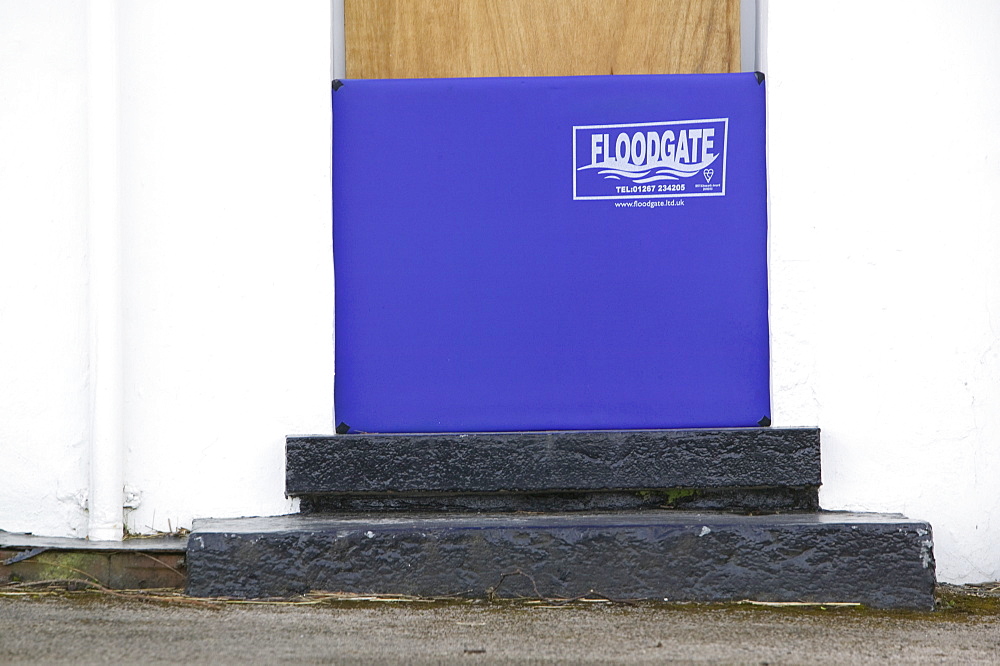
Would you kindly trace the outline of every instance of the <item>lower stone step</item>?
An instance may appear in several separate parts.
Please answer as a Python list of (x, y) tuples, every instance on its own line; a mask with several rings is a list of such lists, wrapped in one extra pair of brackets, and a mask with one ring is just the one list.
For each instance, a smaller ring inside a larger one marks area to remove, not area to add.
[(614, 599), (668, 599), (674, 601), (774, 601), (859, 602), (873, 607), (932, 609), (935, 578), (930, 524), (891, 514), (822, 513), (756, 516), (678, 511), (644, 511), (632, 513), (494, 514), (295, 515), (263, 518), (197, 520), (187, 543), (188, 594), (248, 598), (291, 596), (313, 590), (429, 596), (574, 597), (595, 593)]

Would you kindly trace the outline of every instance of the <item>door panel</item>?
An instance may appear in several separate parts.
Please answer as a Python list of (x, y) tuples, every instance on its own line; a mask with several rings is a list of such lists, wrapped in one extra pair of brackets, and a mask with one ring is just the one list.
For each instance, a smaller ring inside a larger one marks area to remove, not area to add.
[(410, 78), (736, 72), (740, 70), (740, 0), (345, 0), (346, 69), (348, 78)]

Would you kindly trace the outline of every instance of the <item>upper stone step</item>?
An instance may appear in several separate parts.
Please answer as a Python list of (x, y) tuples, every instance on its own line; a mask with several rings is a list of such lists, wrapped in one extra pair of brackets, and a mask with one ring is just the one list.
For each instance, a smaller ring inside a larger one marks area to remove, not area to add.
[(286, 494), (297, 497), (449, 494), (460, 495), (503, 493), (598, 493), (674, 489), (756, 489), (809, 488), (814, 492), (821, 482), (819, 428), (735, 428), (713, 429), (416, 434), (352, 434), (329, 436), (291, 436), (287, 438)]

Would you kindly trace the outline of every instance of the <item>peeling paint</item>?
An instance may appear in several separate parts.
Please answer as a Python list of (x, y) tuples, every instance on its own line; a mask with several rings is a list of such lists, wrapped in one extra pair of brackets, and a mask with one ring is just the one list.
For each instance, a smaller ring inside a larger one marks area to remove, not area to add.
[(89, 506), (88, 488), (80, 488), (68, 493), (57, 494), (56, 499), (60, 502), (71, 506), (76, 509), (87, 510)]
[[(921, 543), (921, 561), (923, 568), (928, 569), (933, 561), (933, 557), (932, 553), (933, 549), (933, 542), (930, 540), (923, 540)], [(926, 534), (927, 532), (923, 530), (917, 530)]]
[(130, 510), (137, 509), (141, 503), (141, 491), (136, 487), (129, 485), (124, 485), (124, 493), (123, 508)]

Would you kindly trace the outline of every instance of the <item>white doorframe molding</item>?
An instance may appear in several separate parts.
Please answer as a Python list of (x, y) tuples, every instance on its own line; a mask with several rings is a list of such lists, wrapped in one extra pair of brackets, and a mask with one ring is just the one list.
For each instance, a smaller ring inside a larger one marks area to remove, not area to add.
[(346, 78), (346, 52), (345, 31), (344, 0), (331, 0), (331, 79), (338, 79)]
[(119, 541), (123, 539), (123, 493), (124, 479), (122, 243), (119, 203), (119, 108), (117, 0), (89, 0), (87, 17), (88, 199), (91, 422), (91, 440), (88, 509), (88, 536), (90, 540)]

